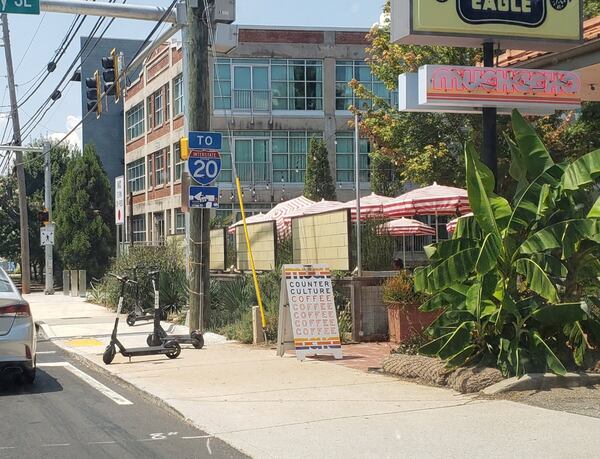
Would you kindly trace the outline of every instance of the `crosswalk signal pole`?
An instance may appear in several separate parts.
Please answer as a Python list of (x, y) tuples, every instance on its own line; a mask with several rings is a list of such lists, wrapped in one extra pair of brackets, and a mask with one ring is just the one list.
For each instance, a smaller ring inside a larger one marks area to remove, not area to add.
[[(52, 203), (51, 180), (51, 147), (49, 142), (44, 142), (43, 146), (44, 162), (44, 182), (45, 186), (44, 195), (44, 203), (48, 213), (48, 227), (53, 226), (52, 213)], [(54, 295), (53, 263), (53, 245), (45, 243), (45, 295)]]

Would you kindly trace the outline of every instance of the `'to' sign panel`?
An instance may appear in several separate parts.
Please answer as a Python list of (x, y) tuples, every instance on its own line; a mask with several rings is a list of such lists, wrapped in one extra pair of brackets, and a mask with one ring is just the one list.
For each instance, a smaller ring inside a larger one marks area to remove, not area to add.
[(189, 149), (196, 149), (221, 150), (222, 144), (222, 133), (213, 132), (191, 131), (189, 134)]
[(191, 176), (198, 184), (207, 185), (216, 179), (221, 169), (221, 161), (220, 152), (213, 150), (190, 150), (190, 155), (188, 161), (188, 168)]

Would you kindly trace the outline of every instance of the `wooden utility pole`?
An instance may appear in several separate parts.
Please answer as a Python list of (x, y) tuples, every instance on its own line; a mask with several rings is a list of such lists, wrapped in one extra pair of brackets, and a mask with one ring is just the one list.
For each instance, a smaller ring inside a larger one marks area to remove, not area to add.
[[(22, 293), (26, 294), (30, 292), (30, 268), (28, 215), (25, 177), (23, 163), (23, 156), (21, 151), (15, 151), (16, 168), (19, 199), (20, 235), (21, 257), (21, 275)], [(12, 145), (21, 146), (21, 137), (16, 94), (14, 78), (12, 57), (8, 24), (8, 19), (6, 14), (1, 14), (3, 41), (7, 71), (8, 86), (11, 108), (11, 116), (13, 127), (13, 140)]]
[[(198, 0), (197, 5), (191, 1), (187, 1), (187, 26), (183, 28), (184, 70), (185, 85), (187, 89), (187, 96), (185, 100), (185, 114), (188, 131), (210, 131), (210, 93), (208, 50), (209, 44), (210, 11), (214, 8), (214, 0)], [(210, 210), (190, 208), (190, 226), (189, 230), (190, 262), (189, 303), (190, 308), (189, 321), (190, 331), (199, 330), (203, 331), (209, 308), (209, 296), (210, 268), (209, 264)], [(205, 6), (209, 8), (205, 13)]]

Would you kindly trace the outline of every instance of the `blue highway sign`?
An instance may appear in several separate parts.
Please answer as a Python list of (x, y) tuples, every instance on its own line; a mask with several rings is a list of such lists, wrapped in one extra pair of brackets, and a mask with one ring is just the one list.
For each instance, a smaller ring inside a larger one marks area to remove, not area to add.
[(219, 208), (218, 199), (218, 187), (193, 186), (191, 185), (189, 191), (189, 208)]
[(191, 131), (188, 136), (189, 142), (189, 149), (194, 149), (221, 150), (222, 144), (222, 133), (213, 132)]
[(188, 169), (191, 177), (198, 183), (204, 185), (208, 185), (216, 179), (222, 167), (220, 153), (215, 150), (190, 150), (188, 161)]

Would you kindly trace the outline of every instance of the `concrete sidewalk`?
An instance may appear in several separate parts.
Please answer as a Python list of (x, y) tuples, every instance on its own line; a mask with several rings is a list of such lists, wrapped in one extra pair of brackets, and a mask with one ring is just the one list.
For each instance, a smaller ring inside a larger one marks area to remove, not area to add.
[[(445, 389), (423, 386), (318, 360), (297, 361), (293, 356), (276, 357), (274, 350), (241, 345), (213, 338), (202, 351), (186, 347), (178, 359), (170, 360), (163, 356), (135, 358), (130, 362), (118, 354), (111, 366), (102, 365), (101, 356), (111, 325), (106, 323), (107, 336), (96, 336), (99, 346), (73, 347), (71, 339), (56, 337), (53, 342), (104, 368), (112, 374), (163, 400), (200, 428), (256, 458), (303, 458), (310, 457), (357, 458), (432, 458), (500, 458), (509, 457), (556, 458), (593, 456), (600, 448), (600, 420), (583, 416), (529, 406), (508, 401), (482, 400)], [(81, 307), (83, 317), (105, 318), (99, 307), (65, 298), (67, 304), (60, 306), (73, 318), (73, 308)], [(29, 295), (34, 313), (44, 317), (42, 301), (61, 303), (60, 298)], [(140, 345), (146, 336), (146, 332), (127, 336), (132, 343)], [(71, 332), (80, 325), (72, 324)], [(80, 327), (83, 336), (86, 327)]]

